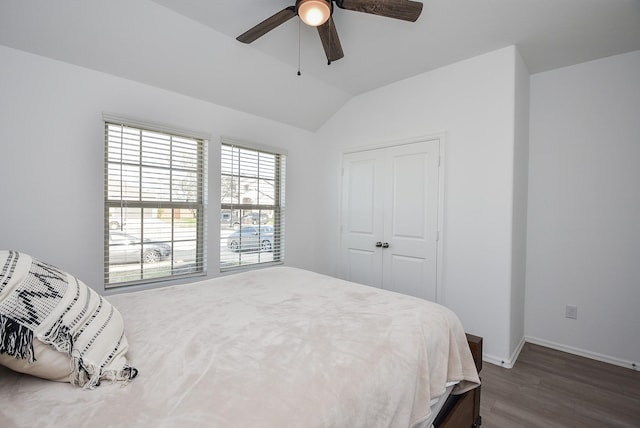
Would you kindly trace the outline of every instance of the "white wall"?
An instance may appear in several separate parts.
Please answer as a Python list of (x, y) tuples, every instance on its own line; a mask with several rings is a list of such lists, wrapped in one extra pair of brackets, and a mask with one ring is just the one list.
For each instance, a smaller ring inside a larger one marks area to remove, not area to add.
[(316, 169), (314, 135), (302, 130), (145, 85), (0, 46), (0, 186), (0, 248), (19, 250), (54, 264), (74, 274), (99, 292), (103, 292), (103, 159), (104, 145), (102, 113), (106, 112), (210, 133), (209, 184), (209, 276), (217, 276), (219, 263), (219, 149), (220, 135), (287, 149), (289, 154), (287, 170), (287, 214), (286, 263), (312, 270), (318, 267), (313, 253), (305, 250), (321, 233), (308, 225), (317, 223), (316, 210), (310, 209), (314, 176), (320, 174)]
[(513, 351), (511, 332), (511, 287), (513, 215), (515, 82), (517, 52), (515, 47), (509, 47), (405, 80), (356, 97), (340, 110), (318, 133), (319, 143), (330, 149), (326, 161), (327, 177), (322, 194), (332, 235), (323, 252), (334, 256), (326, 261), (328, 270), (336, 274), (338, 270), (340, 169), (341, 154), (346, 148), (395, 141), (445, 132), (445, 183), (443, 281), (442, 288), (444, 292), (439, 301), (454, 310), (460, 316), (467, 331), (484, 336), (485, 357), (491, 360), (508, 360)]
[[(526, 304), (526, 335), (531, 340), (624, 365), (640, 362), (640, 311), (637, 307), (640, 303), (640, 51), (625, 54), (531, 76), (531, 119)], [(578, 320), (564, 319), (565, 303), (578, 305)]]
[(515, 107), (514, 116), (514, 156), (513, 179), (513, 224), (512, 251), (510, 321), (511, 326), (510, 349), (512, 353), (509, 360), (514, 362), (524, 342), (525, 328), (525, 304), (526, 260), (528, 186), (529, 140), (529, 74), (525, 64), (520, 55), (516, 55), (515, 61), (515, 84), (514, 103)]

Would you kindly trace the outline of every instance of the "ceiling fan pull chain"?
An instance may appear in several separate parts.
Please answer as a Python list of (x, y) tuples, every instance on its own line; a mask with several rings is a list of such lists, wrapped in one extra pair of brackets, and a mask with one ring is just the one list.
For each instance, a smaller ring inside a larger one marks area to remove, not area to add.
[(300, 65), (301, 61), (300, 56), (301, 58), (301, 27), (300, 20), (298, 20), (298, 37), (299, 41), (298, 46), (298, 68), (297, 75), (300, 76), (301, 76)]

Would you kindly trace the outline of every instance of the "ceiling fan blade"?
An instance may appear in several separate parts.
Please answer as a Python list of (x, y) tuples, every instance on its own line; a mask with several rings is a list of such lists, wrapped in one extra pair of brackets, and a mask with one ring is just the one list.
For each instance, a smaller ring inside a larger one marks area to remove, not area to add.
[(417, 20), (421, 13), (424, 4), (419, 2), (408, 0), (335, 0), (336, 5), (340, 8), (348, 10), (357, 11), (376, 15), (398, 19), (413, 22)]
[(238, 41), (249, 44), (273, 29), (289, 20), (297, 15), (295, 10), (295, 6), (291, 6), (284, 9), (263, 21), (237, 37)]
[(344, 55), (334, 22), (332, 16), (322, 25), (317, 27), (327, 59), (329, 63), (336, 61), (344, 57)]

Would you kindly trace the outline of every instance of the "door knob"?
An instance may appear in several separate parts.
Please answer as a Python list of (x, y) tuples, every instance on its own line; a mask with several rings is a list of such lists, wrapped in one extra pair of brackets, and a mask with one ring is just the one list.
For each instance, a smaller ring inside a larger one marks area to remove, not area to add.
[(379, 248), (382, 247), (383, 247), (383, 243), (379, 241), (377, 243), (376, 241), (375, 247)]
[(382, 248), (389, 248), (389, 243), (387, 242), (385, 242), (382, 244)]

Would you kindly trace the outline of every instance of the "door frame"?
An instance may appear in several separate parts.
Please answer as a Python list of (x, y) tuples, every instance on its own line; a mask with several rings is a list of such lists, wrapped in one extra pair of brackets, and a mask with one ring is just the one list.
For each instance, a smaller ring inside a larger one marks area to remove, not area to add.
[[(362, 146), (357, 146), (341, 150), (340, 166), (341, 176), (340, 175), (339, 204), (340, 213), (342, 213), (344, 208), (342, 203), (343, 199), (344, 167), (344, 159), (347, 154), (392, 147), (422, 142), (437, 140), (439, 145), (438, 183), (437, 210), (437, 231), (438, 236), (436, 244), (436, 303), (444, 304), (443, 270), (444, 238), (444, 229), (445, 183), (446, 135), (444, 131), (439, 133), (429, 134), (403, 139), (380, 142)], [(338, 254), (341, 254), (343, 246), (343, 232), (342, 215), (340, 215), (338, 229), (339, 229)], [(342, 269), (338, 269), (341, 277), (343, 275)]]

